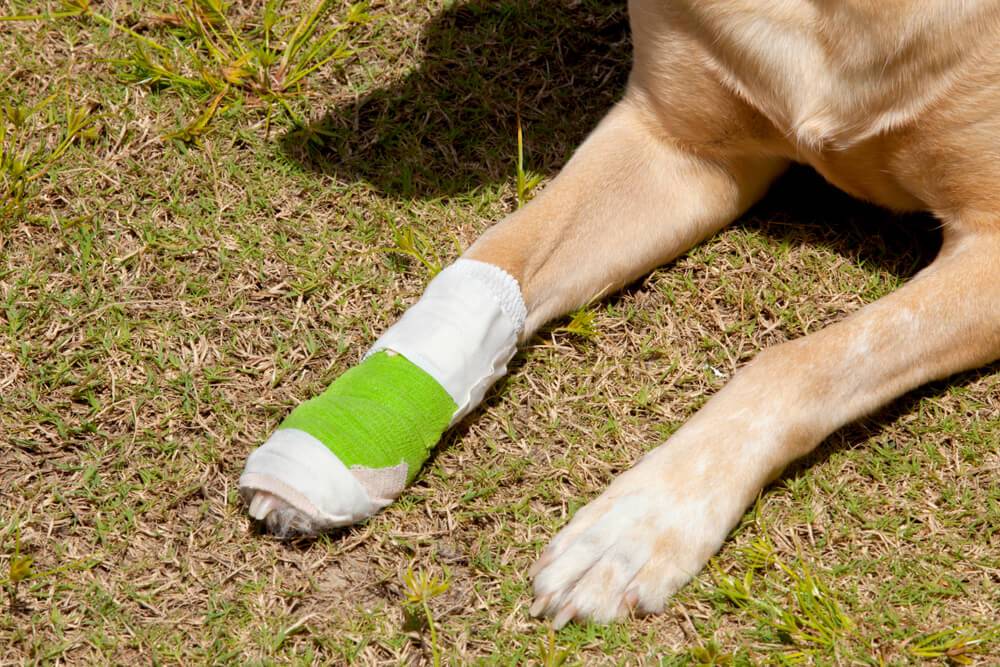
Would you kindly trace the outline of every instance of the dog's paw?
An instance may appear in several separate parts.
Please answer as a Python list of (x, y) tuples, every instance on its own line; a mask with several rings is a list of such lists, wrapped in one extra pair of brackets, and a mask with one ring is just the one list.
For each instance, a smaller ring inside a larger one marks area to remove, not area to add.
[[(243, 494), (251, 517), (260, 522), (268, 532), (282, 539), (298, 537), (312, 537), (331, 527), (328, 523), (316, 519), (315, 511), (304, 510), (272, 492), (244, 487)], [(268, 481), (262, 480), (260, 486), (266, 485)]]
[[(346, 526), (362, 521), (390, 503), (392, 499), (373, 493), (384, 487), (361, 475), (365, 471), (351, 470), (322, 443), (307, 433), (290, 428), (277, 430), (266, 442), (249, 456), (239, 482), (240, 491), (251, 517), (260, 522), (267, 531), (283, 538), (313, 536), (340, 526)], [(386, 471), (398, 488), (402, 488), (405, 478), (405, 464), (401, 469), (389, 467)]]
[(533, 616), (551, 616), (557, 629), (574, 619), (606, 623), (633, 613), (653, 613), (662, 611), (668, 598), (695, 575), (720, 547), (732, 525), (731, 502), (706, 477), (705, 482), (679, 477), (680, 467), (663, 474), (662, 462), (646, 461), (621, 476), (599, 497), (576, 513), (571, 521), (553, 540), (533, 568), (535, 601), (531, 609)]

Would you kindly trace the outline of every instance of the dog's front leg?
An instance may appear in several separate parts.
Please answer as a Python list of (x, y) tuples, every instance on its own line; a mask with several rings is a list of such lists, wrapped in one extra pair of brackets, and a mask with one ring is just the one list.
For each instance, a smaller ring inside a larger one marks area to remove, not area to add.
[(639, 94), (632, 90), (609, 114), (581, 146), (555, 180), (524, 208), (490, 229), (470, 248), (464, 257), (500, 266), (518, 279), (527, 307), (527, 321), (521, 338), (526, 339), (543, 324), (578, 307), (616, 291), (655, 268), (671, 260), (732, 221), (758, 199), (788, 164), (784, 158), (727, 154), (721, 138), (710, 155), (682, 149), (683, 141), (673, 137)]
[(601, 496), (580, 510), (553, 541), (535, 566), (535, 613), (553, 615), (558, 627), (575, 617), (607, 621), (636, 610), (642, 612), (661, 611), (668, 597), (697, 573), (715, 552), (762, 487), (792, 461), (811, 450), (831, 432), (920, 384), (991, 362), (1000, 356), (1000, 231), (965, 231), (957, 223), (946, 228), (945, 244), (938, 259), (903, 288), (823, 331), (763, 352), (672, 437), (615, 480)]
[(725, 144), (740, 128), (730, 129), (726, 138), (713, 140), (711, 156), (696, 155), (668, 134), (657, 117), (634, 90), (617, 106), (584, 143), (557, 178), (533, 202), (487, 232), (457, 263), (441, 272), (399, 322), (380, 337), (363, 362), (336, 380), (324, 394), (299, 406), (248, 460), (240, 484), (252, 515), (279, 533), (312, 533), (364, 519), (392, 501), (419, 470), (442, 431), (476, 406), (491, 383), (503, 374), (516, 345), (547, 320), (619, 288), (680, 253), (729, 222), (760, 197), (785, 164), (779, 157), (726, 157)]

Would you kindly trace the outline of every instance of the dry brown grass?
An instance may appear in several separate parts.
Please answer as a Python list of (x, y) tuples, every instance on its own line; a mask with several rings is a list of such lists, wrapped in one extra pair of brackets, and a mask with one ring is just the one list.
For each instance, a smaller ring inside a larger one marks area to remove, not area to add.
[[(483, 406), (448, 435), (416, 484), (399, 502), (364, 525), (311, 542), (280, 543), (251, 527), (234, 487), (244, 459), (296, 402), (318, 392), (418, 295), (427, 278), (420, 264), (376, 250), (392, 244), (394, 228), (409, 227), (430, 238), (446, 260), (515, 205), (516, 112), (525, 124), (528, 167), (550, 175), (615, 95), (628, 65), (622, 7), (591, 2), (423, 3), (372, 2), (373, 22), (350, 36), (355, 58), (317, 74), (293, 105), (328, 136), (323, 151), (302, 151), (303, 131), (277, 121), (269, 133), (251, 98), (220, 113), (199, 148), (160, 138), (198, 113), (205, 100), (124, 83), (107, 59), (127, 52), (122, 38), (88, 21), (1, 23), (0, 101), (36, 102), (50, 93), (95, 108), (101, 132), (70, 150), (32, 196), (26, 216), (0, 223), (0, 579), (20, 554), (43, 576), (11, 586), (0, 610), (0, 664), (182, 663), (423, 664), (431, 660), (430, 636), (404, 614), (403, 576), (409, 567), (448, 578), (450, 588), (429, 602), (446, 663), (516, 664), (553, 658), (546, 626), (528, 617), (528, 565), (570, 514), (691, 414), (758, 350), (831, 323), (897, 286), (935, 252), (934, 224), (919, 218), (896, 218), (849, 201), (797, 172), (736, 226), (592, 310), (593, 337), (573, 335), (555, 326), (533, 339)], [(928, 387), (840, 434), (769, 489), (717, 558), (718, 569), (741, 577), (753, 565), (744, 547), (766, 538), (786, 562), (812, 570), (835, 592), (856, 630), (829, 647), (798, 644), (729, 601), (705, 572), (660, 616), (607, 627), (572, 626), (553, 637), (571, 664), (746, 663), (805, 660), (821, 664), (917, 662), (928, 634), (967, 628), (969, 635), (993, 639), (963, 649), (960, 634), (939, 640), (952, 657), (990, 664), (1000, 659), (995, 638), (1000, 573), (1000, 377), (995, 366)], [(786, 574), (757, 569), (755, 599), (796, 612)], [(154, 12), (149, 4), (119, 0), (94, 5), (130, 26)], [(57, 141), (61, 105), (27, 124), (31, 142)], [(233, 12), (248, 21), (261, 7), (252, 1)], [(0, 14), (22, 13), (29, 3), (6, 1)], [(288, 3), (288, 17), (306, 5)]]

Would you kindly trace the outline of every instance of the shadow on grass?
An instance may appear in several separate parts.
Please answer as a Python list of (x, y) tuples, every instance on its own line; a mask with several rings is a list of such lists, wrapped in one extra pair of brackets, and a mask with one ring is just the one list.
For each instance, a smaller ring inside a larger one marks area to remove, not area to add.
[(936, 256), (941, 244), (940, 222), (928, 214), (898, 214), (856, 199), (830, 185), (812, 169), (804, 166), (795, 166), (776, 182), (767, 195), (738, 221), (735, 225), (758, 231), (783, 244), (824, 246), (856, 264), (889, 272), (901, 278), (908, 278), (925, 266)]
[[(513, 179), (518, 114), (530, 149), (529, 168), (552, 176), (623, 91), (632, 57), (627, 14), (622, 0), (472, 0), (455, 4), (432, 18), (422, 32), (423, 59), (417, 68), (402, 80), (369, 93), (351, 104), (332, 108), (308, 126), (290, 131), (281, 138), (282, 148), (300, 164), (347, 181), (365, 181), (389, 196), (432, 198), (469, 192), (484, 184)], [(841, 194), (808, 169), (794, 168), (740, 223), (792, 243), (822, 243), (854, 260), (881, 264), (900, 276), (909, 276), (936, 253), (933, 220), (924, 216), (895, 216)], [(916, 231), (919, 248), (910, 242)]]
[[(402, 80), (369, 93), (351, 104), (332, 108), (308, 126), (290, 131), (281, 138), (282, 148), (301, 165), (349, 181), (365, 181), (388, 196), (430, 198), (467, 193), (484, 184), (513, 179), (517, 120), (520, 114), (530, 152), (529, 169), (552, 176), (624, 90), (631, 57), (627, 14), (622, 0), (474, 0), (457, 3), (434, 17), (425, 27), (420, 41), (425, 55), (417, 68)], [(768, 196), (737, 223), (790, 243), (823, 244), (855, 261), (875, 264), (907, 277), (931, 260), (939, 243), (933, 219), (925, 216), (896, 216), (842, 194), (808, 169), (794, 168), (776, 184)]]
[(510, 179), (515, 169), (517, 116), (521, 117), (530, 170), (552, 175), (620, 95), (627, 78), (631, 55), (625, 3), (620, 0), (475, 0), (456, 4), (434, 17), (425, 28), (420, 41), (425, 55), (418, 67), (401, 81), (370, 93), (351, 104), (333, 108), (307, 126), (290, 131), (281, 140), (284, 151), (299, 163), (346, 181), (364, 181), (390, 196), (431, 198), (464, 193), (484, 184)]

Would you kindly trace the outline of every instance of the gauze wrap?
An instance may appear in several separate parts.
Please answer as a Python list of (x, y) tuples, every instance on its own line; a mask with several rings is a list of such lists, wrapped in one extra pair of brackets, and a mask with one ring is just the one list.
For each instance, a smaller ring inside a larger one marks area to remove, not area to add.
[(443, 432), (479, 404), (490, 386), (505, 373), (524, 325), (526, 310), (517, 281), (498, 266), (462, 258), (436, 275), (416, 304), (375, 342), (360, 364), (338, 377), (323, 394), (296, 407), (269, 439), (249, 456), (239, 485), (256, 518), (278, 523), (278, 532), (315, 532), (364, 519), (394, 500), (417, 473)]

